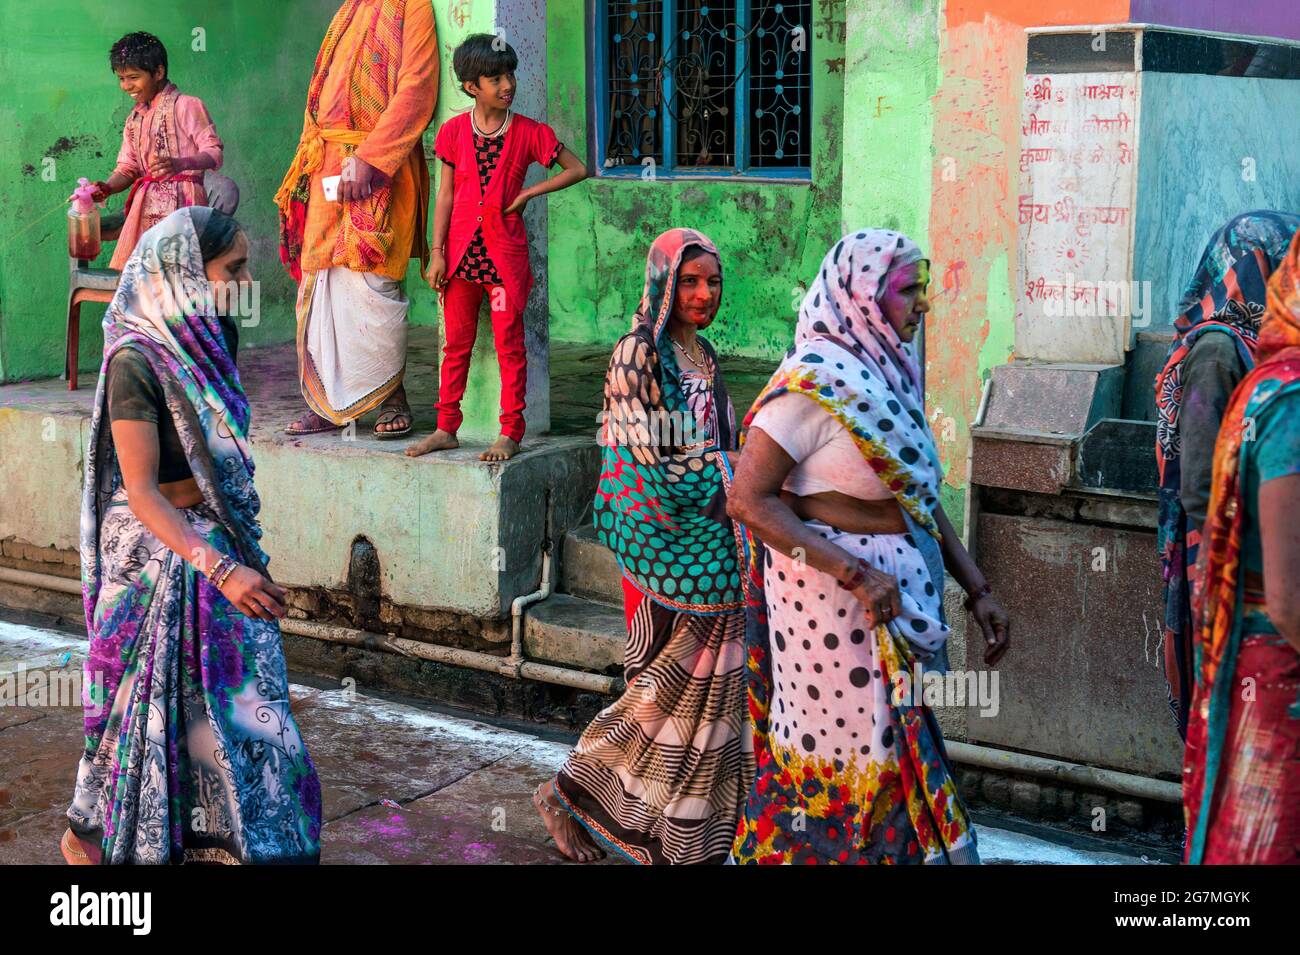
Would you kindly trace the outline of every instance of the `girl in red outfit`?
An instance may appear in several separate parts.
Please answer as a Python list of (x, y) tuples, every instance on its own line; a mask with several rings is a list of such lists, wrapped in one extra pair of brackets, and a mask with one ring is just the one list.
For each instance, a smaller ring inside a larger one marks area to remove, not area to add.
[[(445, 165), (435, 204), (432, 251), (426, 278), (442, 299), (445, 336), (436, 432), (407, 450), (409, 456), (458, 447), (456, 433), (462, 421), (460, 403), (463, 398), (483, 294), (488, 293), (501, 381), (501, 435), (479, 458), (486, 461), (504, 461), (515, 454), (523, 437), (527, 363), (524, 341), (523, 311), (532, 282), (523, 210), (529, 199), (576, 184), (588, 175), (584, 164), (558, 141), (552, 128), (511, 110), (516, 90), (517, 55), (509, 44), (489, 33), (470, 36), (453, 54), (453, 66), (464, 91), (476, 101), (472, 109), (445, 122), (436, 135), (435, 152)], [(533, 162), (549, 167), (558, 162), (564, 172), (525, 189), (522, 182)]]

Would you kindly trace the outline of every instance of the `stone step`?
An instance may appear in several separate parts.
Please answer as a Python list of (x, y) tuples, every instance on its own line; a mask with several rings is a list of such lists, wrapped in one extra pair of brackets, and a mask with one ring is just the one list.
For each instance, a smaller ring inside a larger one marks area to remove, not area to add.
[(588, 523), (567, 532), (563, 540), (560, 558), (560, 576), (558, 586), (559, 591), (618, 608), (621, 613), (623, 599), (620, 569), (612, 552), (597, 539), (595, 529)]
[(602, 672), (621, 672), (627, 633), (622, 609), (564, 593), (556, 593), (545, 600), (528, 608), (525, 613), (524, 652), (529, 660)]

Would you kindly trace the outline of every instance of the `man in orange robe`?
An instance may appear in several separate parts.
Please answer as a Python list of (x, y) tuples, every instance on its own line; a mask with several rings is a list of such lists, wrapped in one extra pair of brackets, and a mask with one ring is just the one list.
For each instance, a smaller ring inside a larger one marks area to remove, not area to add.
[[(297, 330), (300, 384), (309, 411), (285, 429), (292, 435), (336, 430), (378, 406), (381, 410), (374, 433), (383, 439), (409, 434), (413, 421), (402, 383), (405, 365), (408, 300), (401, 285), (412, 257), (428, 263), (427, 220), (430, 181), (421, 138), (432, 117), (437, 95), (438, 57), (430, 0), (345, 0), (328, 28), (309, 87), (303, 132), (293, 162), (275, 199), (281, 211), (281, 259), (298, 281)], [(333, 200), (325, 190), (333, 177), (341, 177)]]

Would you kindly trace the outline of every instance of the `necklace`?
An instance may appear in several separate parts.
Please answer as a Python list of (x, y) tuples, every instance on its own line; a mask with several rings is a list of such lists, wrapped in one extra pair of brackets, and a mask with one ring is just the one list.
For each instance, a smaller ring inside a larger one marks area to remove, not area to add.
[(505, 117), (496, 130), (490, 133), (483, 132), (479, 127), (476, 120), (475, 111), (471, 108), (471, 122), (474, 133), (481, 138), (494, 139), (503, 135), (511, 120), (512, 114), (511, 110), (507, 109)]
[[(701, 360), (695, 358), (674, 338), (670, 335), (670, 339), (680, 354), (700, 371), (707, 375), (709, 370), (704, 366)], [(699, 347), (697, 343), (697, 352), (699, 351)]]

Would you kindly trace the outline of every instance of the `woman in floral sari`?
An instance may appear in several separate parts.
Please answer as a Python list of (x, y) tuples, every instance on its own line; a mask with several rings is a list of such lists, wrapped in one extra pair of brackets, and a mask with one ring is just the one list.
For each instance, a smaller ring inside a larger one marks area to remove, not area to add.
[(729, 512), (763, 542), (752, 546), (748, 574), (748, 695), (757, 766), (732, 853), (736, 863), (851, 864), (978, 863), (972, 825), (958, 794), (937, 722), (914, 682), (922, 669), (946, 670), (947, 627), (942, 610), (945, 565), (970, 595), (966, 605), (983, 631), (986, 664), (994, 665), (1008, 646), (1008, 620), (939, 505), (940, 461), (924, 411), (919, 369), (912, 341), (927, 310), (928, 262), (913, 241), (891, 230), (871, 229), (847, 235), (828, 252), (800, 308), (794, 344), (746, 418), (747, 438), (731, 491)]
[(721, 301), (722, 275), (718, 251), (704, 235), (689, 229), (671, 229), (654, 240), (647, 262), (645, 290), (630, 332), (616, 344), (605, 383), (602, 468), (593, 516), (600, 539), (614, 552), (622, 569), (628, 640), (624, 658), (627, 691), (594, 719), (556, 776), (538, 789), (534, 801), (563, 854), (587, 862), (599, 855), (587, 833), (628, 860), (641, 864), (721, 863), (726, 859), (753, 768), (752, 753), (743, 746), (743, 596), (739, 574), (738, 532), (727, 517), (725, 483), (736, 443), (734, 415), (713, 349), (697, 332), (711, 324)]
[(79, 766), (62, 852), (71, 864), (316, 862), (319, 855), (320, 783), (292, 715), (279, 627), (284, 592), (267, 578), (248, 435), (249, 407), (233, 360), (238, 328), (233, 317), (240, 287), (250, 282), (247, 238), (232, 219), (205, 206), (175, 211), (141, 237), (104, 319), (105, 352), (91, 425), (81, 520), (81, 554), (85, 609), (90, 642), (84, 697), (86, 747)]
[(1184, 767), (1184, 797), (1187, 828), (1186, 861), (1191, 864), (1300, 864), (1300, 592), (1295, 575), (1300, 563), (1300, 530), (1294, 516), (1300, 508), (1300, 237), (1298, 233), (1268, 284), (1266, 309), (1254, 349), (1256, 365), (1232, 394), (1215, 449), (1211, 497), (1198, 570), (1200, 585), (1193, 605), (1195, 685), (1188, 728)]

